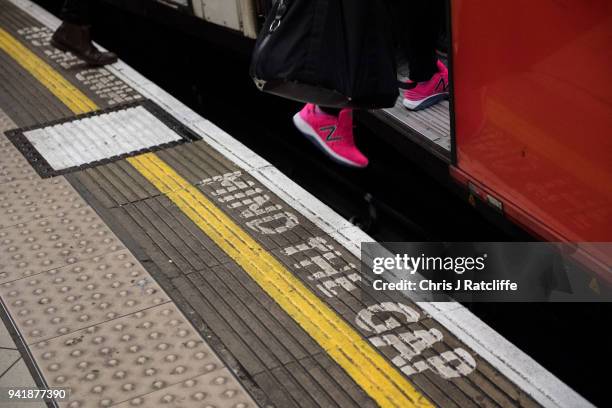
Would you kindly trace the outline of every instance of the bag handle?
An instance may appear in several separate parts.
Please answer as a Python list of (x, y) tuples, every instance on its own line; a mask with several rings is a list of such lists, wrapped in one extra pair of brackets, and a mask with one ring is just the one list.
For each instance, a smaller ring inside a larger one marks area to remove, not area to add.
[(282, 19), (287, 11), (287, 7), (286, 0), (278, 0), (278, 6), (276, 10), (276, 14), (274, 19), (270, 25), (269, 30), (270, 34), (271, 33), (277, 30), (281, 23)]

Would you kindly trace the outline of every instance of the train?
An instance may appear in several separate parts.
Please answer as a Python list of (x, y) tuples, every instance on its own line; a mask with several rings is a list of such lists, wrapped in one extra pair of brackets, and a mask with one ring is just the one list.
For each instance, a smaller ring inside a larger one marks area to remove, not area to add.
[(612, 84), (609, 79), (612, 54), (609, 45), (612, 34), (612, 3), (606, 0), (541, 0), (537, 2), (522, 0), (488, 2), (483, 0), (452, 0), (452, 10), (454, 131), (452, 137), (452, 161), (448, 168), (452, 176), (479, 198), (502, 211), (504, 215), (542, 239), (573, 244), (573, 252), (608, 284), (612, 278), (612, 255), (609, 244), (612, 240)]

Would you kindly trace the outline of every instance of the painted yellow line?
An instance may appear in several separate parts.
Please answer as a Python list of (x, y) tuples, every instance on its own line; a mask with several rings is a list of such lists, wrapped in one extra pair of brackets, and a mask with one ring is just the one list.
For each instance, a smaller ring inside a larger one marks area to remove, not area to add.
[(43, 60), (36, 55), (8, 33), (0, 27), (0, 48), (32, 75), (48, 89), (72, 111), (76, 114), (87, 113), (98, 109), (97, 105), (77, 88), (68, 81)]
[(172, 201), (204, 232), (222, 249), (242, 267), (258, 284), (265, 291), (365, 390), (368, 395), (382, 407), (431, 407), (431, 403), (400, 373), (348, 324), (267, 251), (263, 248), (239, 226), (196, 188), (192, 186), (154, 153), (148, 153), (127, 159), (136, 169)]

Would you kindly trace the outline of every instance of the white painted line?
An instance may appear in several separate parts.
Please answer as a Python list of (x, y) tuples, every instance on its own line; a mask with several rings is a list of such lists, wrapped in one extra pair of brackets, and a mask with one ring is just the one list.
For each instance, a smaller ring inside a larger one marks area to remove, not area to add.
[[(146, 97), (150, 98), (199, 135), (228, 159), (246, 170), (273, 192), (290, 204), (299, 212), (324, 231), (329, 233), (350, 251), (355, 257), (361, 258), (360, 248), (361, 242), (375, 242), (371, 237), (354, 227), (331, 209), (297, 185), (263, 159), (209, 121), (204, 119), (121, 61), (107, 68)], [(469, 347), (543, 406), (568, 408), (594, 407), (587, 401), (548, 371), (500, 335), (461, 305), (457, 303), (420, 302), (419, 306)], [(8, 0), (53, 29), (59, 25), (59, 21), (43, 9), (27, 0)]]
[(307, 218), (326, 233), (331, 234), (342, 229), (353, 227), (353, 225), (315, 197), (313, 196), (275, 168), (270, 165), (261, 169), (254, 169), (248, 172), (273, 192), (295, 209)]
[(54, 170), (61, 170), (82, 165), (181, 140), (181, 136), (175, 132), (140, 105), (120, 111), (111, 112), (102, 116), (85, 118), (57, 125), (24, 132), (25, 136)]

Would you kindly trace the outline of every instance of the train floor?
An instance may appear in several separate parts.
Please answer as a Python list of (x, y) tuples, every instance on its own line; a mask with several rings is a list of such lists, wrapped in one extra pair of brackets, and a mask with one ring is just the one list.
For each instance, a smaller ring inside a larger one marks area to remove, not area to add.
[(3, 323), (0, 327), (0, 407), (45, 406), (42, 401), (18, 404), (3, 393), (16, 388), (69, 389), (68, 395), (47, 401), (47, 406), (77, 407), (343, 407), (583, 407), (591, 404), (459, 304), (413, 302), (408, 298), (360, 290), (360, 243), (373, 240), (233, 138), (122, 62), (100, 69), (89, 68), (72, 55), (55, 50), (48, 41), (59, 20), (27, 0), (0, 0), (0, 293)]

